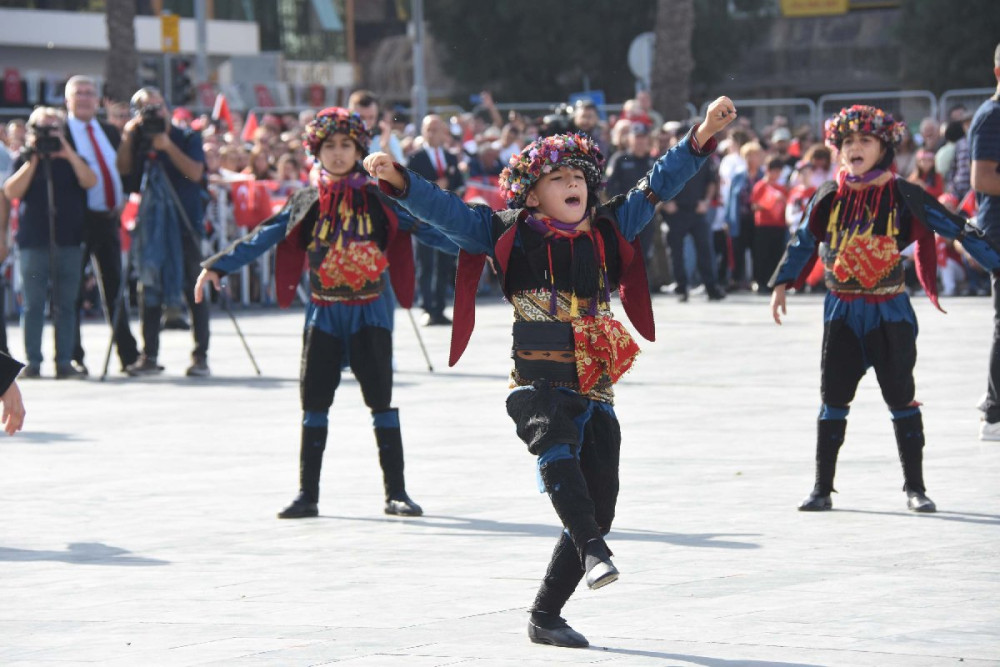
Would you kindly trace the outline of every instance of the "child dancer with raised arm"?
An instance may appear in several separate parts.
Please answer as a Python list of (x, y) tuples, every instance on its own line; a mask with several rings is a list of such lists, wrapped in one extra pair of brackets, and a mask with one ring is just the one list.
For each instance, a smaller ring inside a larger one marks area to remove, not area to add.
[(469, 205), (398, 165), (385, 153), (372, 154), (364, 162), (370, 174), (380, 179), (380, 188), (417, 217), (436, 227), (460, 246), (454, 315), (451, 364), (463, 353), (473, 327), (475, 289), (487, 256), (495, 263), (504, 294), (514, 308), (512, 390), (506, 405), (518, 435), (537, 458), (539, 476), (564, 528), (531, 611), (528, 633), (532, 642), (567, 647), (587, 647), (589, 641), (560, 618), (560, 612), (582, 578), (592, 590), (615, 581), (619, 576), (604, 538), (612, 526), (619, 486), (620, 429), (613, 406), (615, 382), (631, 367), (639, 350), (626, 328), (611, 315), (610, 290), (618, 289), (626, 313), (639, 332), (650, 341), (655, 336), (643, 258), (635, 238), (653, 216), (655, 203), (672, 198), (697, 171), (717, 144), (712, 136), (736, 118), (732, 101), (722, 96), (709, 107), (705, 121), (657, 161), (636, 187), (602, 205), (597, 198), (605, 160), (592, 138), (577, 134), (561, 134), (538, 139), (513, 156), (500, 178), (508, 210), (495, 212), (485, 205)]

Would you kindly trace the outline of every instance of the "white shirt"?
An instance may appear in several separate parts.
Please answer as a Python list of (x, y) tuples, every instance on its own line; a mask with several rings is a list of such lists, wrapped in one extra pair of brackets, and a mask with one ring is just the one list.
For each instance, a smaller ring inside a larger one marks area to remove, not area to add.
[[(98, 178), (97, 183), (87, 190), (87, 205), (89, 210), (98, 211), (112, 211), (119, 207), (124, 201), (123, 189), (120, 176), (116, 164), (116, 152), (107, 136), (96, 119), (92, 119), (87, 123), (71, 115), (67, 118), (67, 127), (72, 137), (78, 154), (88, 165)], [(87, 130), (88, 125), (92, 126), (94, 136), (100, 149), (111, 178), (116, 200), (115, 202), (105, 202), (105, 191), (102, 173)]]
[(432, 167), (437, 171), (439, 170), (443, 170), (443, 174), (447, 174), (448, 170), (448, 163), (446, 158), (444, 149), (442, 147), (434, 148), (428, 145), (425, 145), (424, 149), (429, 155)]

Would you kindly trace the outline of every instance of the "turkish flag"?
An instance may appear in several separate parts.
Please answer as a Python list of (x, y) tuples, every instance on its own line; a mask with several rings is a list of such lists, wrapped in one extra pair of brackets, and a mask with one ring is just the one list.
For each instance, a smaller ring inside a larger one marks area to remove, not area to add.
[(234, 221), (237, 226), (248, 228), (252, 228), (272, 215), (272, 208), (270, 196), (264, 182), (259, 182), (251, 180), (233, 182), (231, 188), (231, 198), (233, 203)]
[(233, 123), (231, 114), (227, 99), (222, 93), (218, 93), (215, 98), (212, 114), (212, 119), (225, 122), (225, 127), (227, 131), (233, 129)]
[(489, 177), (484, 179), (473, 178), (468, 180), (466, 184), (466, 189), (462, 199), (467, 203), (484, 203), (488, 205), (495, 211), (503, 210), (507, 207), (500, 190), (498, 177)]

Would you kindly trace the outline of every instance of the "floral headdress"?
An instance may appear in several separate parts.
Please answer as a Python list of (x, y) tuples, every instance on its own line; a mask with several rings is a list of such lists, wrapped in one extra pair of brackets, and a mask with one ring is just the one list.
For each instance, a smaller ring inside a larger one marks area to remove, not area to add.
[(303, 138), (308, 153), (314, 158), (318, 160), (320, 147), (327, 138), (337, 133), (345, 134), (356, 143), (363, 157), (367, 155), (371, 140), (371, 136), (364, 122), (358, 114), (339, 107), (329, 107), (319, 112), (314, 119), (306, 126)]
[(563, 166), (580, 169), (584, 174), (589, 192), (594, 193), (600, 186), (605, 162), (604, 157), (595, 141), (585, 135), (579, 134), (559, 134), (535, 140), (519, 153), (512, 156), (507, 167), (501, 173), (499, 182), (502, 194), (511, 209), (524, 207), (528, 191), (543, 175)]
[(825, 142), (829, 147), (839, 149), (846, 137), (853, 133), (858, 133), (872, 135), (884, 142), (887, 146), (896, 147), (902, 141), (905, 130), (903, 124), (896, 121), (893, 116), (875, 107), (864, 105), (855, 105), (848, 108), (844, 108), (836, 115), (827, 120), (825, 124)]

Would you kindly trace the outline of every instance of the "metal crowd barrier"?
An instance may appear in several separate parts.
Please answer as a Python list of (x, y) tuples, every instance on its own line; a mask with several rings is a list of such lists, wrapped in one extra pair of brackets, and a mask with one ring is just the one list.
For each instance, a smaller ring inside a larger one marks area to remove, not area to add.
[[(754, 128), (762, 128), (770, 125), (777, 114), (788, 118), (790, 130), (807, 124), (817, 132), (821, 132), (821, 119), (817, 110), (817, 104), (809, 98), (770, 98), (768, 99), (738, 99), (733, 101), (740, 118), (749, 118)], [(702, 107), (700, 115), (704, 117), (710, 102), (706, 102)]]
[(996, 88), (971, 88), (969, 89), (958, 89), (946, 91), (940, 98), (939, 103), (939, 120), (944, 121), (948, 120), (947, 116), (951, 108), (960, 104), (965, 106), (969, 111), (973, 112), (988, 98), (996, 92)]
[(934, 94), (926, 90), (909, 90), (907, 91), (894, 91), (830, 94), (821, 96), (818, 100), (820, 119), (824, 120), (836, 114), (844, 106), (859, 103), (870, 104), (891, 113), (898, 119), (904, 119), (908, 126), (915, 127), (924, 118), (938, 118), (938, 102)]

